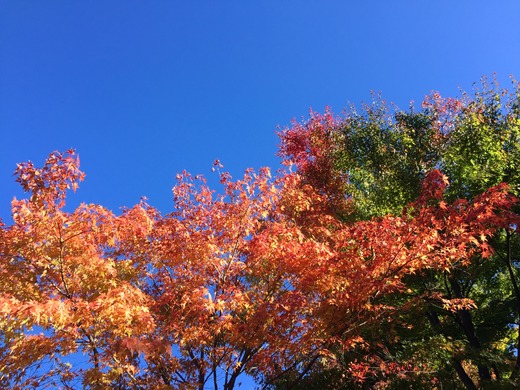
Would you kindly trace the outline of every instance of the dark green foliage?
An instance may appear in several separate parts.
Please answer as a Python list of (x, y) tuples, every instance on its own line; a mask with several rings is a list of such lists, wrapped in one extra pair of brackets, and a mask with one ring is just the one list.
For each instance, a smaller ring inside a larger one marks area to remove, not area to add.
[[(396, 307), (395, 316), (368, 328), (363, 336), (372, 345), (380, 344), (379, 350), (352, 350), (348, 354), (338, 351), (335, 368), (319, 364), (300, 382), (299, 389), (371, 388), (402, 389), (511, 388), (520, 385), (519, 333), (520, 299), (520, 241), (517, 224), (502, 229), (496, 236), (486, 238), (490, 247), (489, 256), (478, 256), (462, 260), (446, 271), (429, 271), (409, 276), (402, 291), (378, 303)], [(326, 134), (333, 143), (333, 166), (339, 176), (346, 177), (345, 194), (351, 201), (352, 212), (341, 217), (348, 220), (364, 220), (388, 214), (400, 215), (407, 204), (415, 200), (420, 193), (422, 180), (428, 171), (437, 168), (449, 177), (450, 184), (444, 202), (453, 202), (457, 199), (472, 199), (492, 186), (506, 181), (514, 195), (520, 196), (520, 86), (514, 81), (512, 91), (501, 90), (495, 82), (490, 87), (483, 78), (482, 87), (472, 95), (464, 94), (461, 99), (443, 99), (437, 93), (427, 97), (419, 111), (411, 108), (407, 111), (389, 110), (380, 98), (359, 113), (352, 109)], [(360, 361), (368, 362), (372, 368), (361, 386), (351, 374), (350, 367)], [(470, 299), (475, 306), (449, 306), (449, 301)], [(400, 367), (393, 373), (388, 368), (392, 363)], [(385, 369), (374, 369), (376, 363)]]

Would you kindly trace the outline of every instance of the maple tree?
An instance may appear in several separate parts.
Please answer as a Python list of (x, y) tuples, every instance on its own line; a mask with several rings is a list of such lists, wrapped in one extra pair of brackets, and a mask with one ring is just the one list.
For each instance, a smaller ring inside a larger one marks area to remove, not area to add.
[(0, 386), (6, 388), (39, 388), (234, 389), (247, 374), (263, 388), (309, 386), (321, 372), (332, 377), (336, 384), (367, 386), (395, 377), (408, 379), (432, 368), (431, 363), (418, 358), (388, 359), (384, 354), (396, 346), (377, 337), (383, 332), (398, 338), (405, 331), (411, 332), (410, 313), (422, 311), (424, 300), (440, 303), (450, 314), (475, 310), (473, 297), (441, 294), (438, 290), (416, 292), (417, 284), (410, 281), (428, 274), (440, 275), (471, 267), (476, 257), (489, 264), (494, 260), (490, 241), (518, 220), (515, 198), (506, 184), (492, 183), (469, 199), (450, 199), (449, 179), (440, 171), (432, 168), (419, 179), (417, 192), (402, 202), (407, 205), (398, 212), (372, 213), (375, 218), (360, 218), (367, 202), (354, 196), (345, 196), (346, 175), (337, 166), (338, 121), (330, 114), (313, 116), (308, 125), (295, 124), (282, 138), (281, 151), (298, 169), (285, 171), (272, 178), (269, 169), (247, 170), (240, 180), (220, 172), (221, 194), (209, 188), (204, 179), (182, 172), (173, 190), (174, 211), (164, 216), (144, 201), (116, 215), (101, 206), (81, 204), (75, 211), (66, 211), (66, 191), (76, 190), (83, 177), (75, 151), (52, 153), (41, 169), (28, 162), (17, 167), (17, 180), (30, 197), (12, 202), (13, 223), (0, 229)]
[[(339, 211), (340, 218), (351, 223), (391, 214), (400, 215), (408, 204), (421, 195), (421, 181), (436, 167), (449, 176), (450, 182), (441, 204), (474, 200), (488, 189), (503, 182), (508, 182), (512, 194), (519, 195), (520, 186), (517, 165), (520, 160), (520, 89), (515, 83), (512, 92), (499, 89), (497, 85), (488, 86), (484, 80), (482, 90), (477, 90), (473, 97), (464, 93), (461, 99), (443, 98), (436, 92), (425, 99), (422, 110), (390, 111), (379, 98), (359, 112), (352, 108), (344, 117), (336, 117), (329, 111), (322, 115), (312, 113), (308, 123), (296, 123), (282, 133), (281, 155), (297, 162), (299, 171), (308, 183), (325, 178), (314, 164), (326, 156), (329, 181), (351, 201), (349, 211)], [(509, 223), (488, 237), (482, 254), (469, 254), (445, 269), (429, 270), (406, 276), (404, 292), (385, 298), (385, 303), (399, 308), (391, 322), (392, 337), (388, 337), (388, 330), (366, 328), (365, 337), (380, 341), (381, 348), (373, 352), (386, 364), (407, 362), (425, 367), (418, 373), (389, 376), (376, 370), (372, 372), (372, 386), (377, 382), (396, 387), (413, 384), (414, 388), (431, 388), (433, 380), (452, 387), (476, 388), (480, 384), (511, 387), (518, 377), (518, 319), (520, 314), (517, 263), (520, 246), (515, 219), (519, 213), (516, 207)], [(331, 370), (317, 368), (304, 387), (308, 389), (312, 381), (319, 387), (342, 380), (345, 365), (362, 355), (336, 353), (336, 360), (343, 360), (343, 368)], [(452, 305), (448, 302), (474, 302), (472, 307)]]

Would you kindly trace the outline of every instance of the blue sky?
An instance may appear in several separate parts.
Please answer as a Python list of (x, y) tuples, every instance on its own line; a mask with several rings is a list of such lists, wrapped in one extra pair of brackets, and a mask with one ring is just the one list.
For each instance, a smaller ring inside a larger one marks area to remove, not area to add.
[(117, 212), (120, 206), (132, 206), (143, 196), (163, 212), (171, 211), (171, 190), (176, 173), (183, 170), (208, 175), (212, 184), (211, 164), (217, 158), (237, 177), (246, 167), (278, 166), (276, 128), (307, 116), (310, 108), (322, 112), (327, 104), (338, 113), (351, 102), (355, 104), (370, 100), (370, 90), (381, 91), (384, 98), (406, 109), (411, 99), (419, 103), (432, 89), (455, 97), (460, 87), (467, 89), (482, 76), (496, 72), (501, 83), (507, 87), (510, 73), (520, 79), (520, 2), (516, 1), (218, 1), (8, 1), (0, 0), (0, 217), (10, 223), (9, 205), (13, 196), (22, 196), (12, 175), (17, 162), (31, 160), (40, 165), (52, 150), (77, 149), (87, 178), (70, 202), (100, 203)]

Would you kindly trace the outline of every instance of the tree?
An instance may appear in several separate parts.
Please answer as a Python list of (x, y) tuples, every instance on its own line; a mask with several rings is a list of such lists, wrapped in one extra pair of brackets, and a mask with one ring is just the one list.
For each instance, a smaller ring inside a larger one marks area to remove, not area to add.
[[(421, 182), (433, 169), (439, 169), (449, 177), (450, 183), (441, 204), (455, 204), (463, 200), (471, 201), (491, 187), (503, 182), (509, 183), (513, 194), (518, 195), (520, 187), (517, 165), (520, 160), (520, 90), (516, 84), (512, 92), (487, 86), (484, 79), (483, 89), (470, 98), (466, 93), (462, 99), (442, 98), (437, 92), (426, 98), (421, 111), (389, 111), (380, 99), (371, 106), (365, 106), (360, 114), (353, 109), (343, 118), (335, 118), (329, 110), (324, 116), (312, 114), (308, 123), (294, 125), (282, 133), (281, 155), (296, 163), (304, 181), (315, 183), (317, 178), (328, 177), (331, 184), (343, 183), (341, 193), (350, 200), (350, 211), (340, 213), (343, 220), (354, 222), (390, 214), (399, 215), (421, 193)], [(386, 342), (384, 347), (388, 352), (380, 355), (385, 362), (409, 360), (429, 366), (421, 376), (431, 387), (430, 379), (436, 378), (455, 386), (462, 383), (468, 388), (476, 388), (475, 382), (511, 385), (507, 380), (516, 380), (519, 368), (517, 351), (516, 364), (513, 354), (519, 339), (514, 328), (518, 326), (519, 307), (518, 270), (514, 260), (518, 258), (519, 246), (517, 223), (512, 222), (488, 238), (482, 254), (465, 256), (448, 268), (420, 272), (405, 278), (406, 294), (398, 293), (385, 303), (410, 308), (410, 312), (398, 311), (400, 326), (396, 328), (395, 342)], [(474, 307), (446, 306), (446, 300), (472, 300)], [(328, 176), (324, 176), (314, 164), (329, 168)], [(452, 372), (457, 372), (458, 379), (453, 383)], [(319, 164), (325, 154), (326, 164)], [(382, 335), (376, 332), (371, 336), (378, 338)]]
[[(409, 280), (425, 274), (441, 275), (461, 267), (469, 267), (476, 256), (487, 262), (490, 255), (489, 240), (518, 219), (512, 210), (517, 201), (505, 184), (494, 185), (470, 199), (446, 202), (447, 178), (437, 169), (424, 175), (418, 195), (398, 214), (387, 214), (371, 219), (355, 219), (358, 199), (344, 197), (343, 174), (336, 170), (328, 136), (332, 117), (316, 116), (312, 127), (301, 127), (302, 131), (312, 130), (313, 140), (327, 140), (317, 149), (305, 134), (295, 130), (293, 139), (302, 141), (305, 152), (293, 160), (300, 172), (285, 172), (272, 179), (268, 169), (246, 171), (243, 178), (235, 181), (226, 173), (219, 174), (223, 190), (220, 195), (211, 190), (202, 179), (182, 172), (174, 189), (174, 212), (164, 216), (143, 201), (117, 216), (99, 205), (81, 205), (73, 212), (65, 211), (66, 190), (75, 190), (83, 177), (75, 152), (52, 153), (41, 169), (28, 162), (17, 167), (17, 180), (29, 194), (28, 199), (12, 201), (13, 224), (0, 229), (0, 385), (6, 388), (176, 388), (181, 389), (236, 388), (243, 373), (252, 376), (261, 387), (280, 386), (288, 389), (316, 378), (316, 373), (339, 377), (341, 383), (374, 384), (384, 378), (409, 376), (408, 372), (432, 368), (429, 358), (423, 363), (416, 356), (390, 360), (384, 354), (405, 349), (374, 337), (388, 327), (396, 328), (390, 334), (400, 336), (413, 310), (423, 311), (425, 298), (441, 302), (449, 312), (469, 311), (475, 303), (466, 297), (409, 293), (416, 285)], [(320, 153), (314, 158), (305, 157), (308, 151)], [(411, 329), (412, 343), (418, 331)]]

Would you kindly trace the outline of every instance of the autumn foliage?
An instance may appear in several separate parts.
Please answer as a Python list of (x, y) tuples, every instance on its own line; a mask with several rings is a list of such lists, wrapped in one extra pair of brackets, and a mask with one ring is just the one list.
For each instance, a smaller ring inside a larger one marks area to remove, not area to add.
[[(335, 123), (328, 112), (324, 117), (314, 113), (309, 125), (296, 125), (283, 137), (282, 152), (297, 169), (272, 177), (268, 168), (246, 171), (242, 179), (234, 180), (226, 173), (220, 174), (222, 193), (211, 190), (202, 179), (182, 172), (173, 190), (174, 212), (165, 215), (143, 202), (117, 215), (101, 206), (83, 204), (72, 212), (65, 208), (66, 191), (76, 190), (83, 177), (76, 152), (52, 153), (40, 169), (29, 163), (18, 165), (16, 176), (29, 198), (12, 202), (12, 225), (3, 225), (0, 234), (0, 387), (5, 388), (104, 388), (169, 389), (235, 388), (246, 373), (263, 386), (290, 388), (305, 380), (315, 367), (341, 371), (342, 379), (362, 384), (374, 371), (407, 375), (425, 368), (418, 363), (386, 361), (373, 351), (381, 347), (377, 339), (367, 337), (367, 332), (400, 323), (396, 313), (409, 311), (414, 302), (399, 305), (386, 298), (407, 293), (407, 278), (433, 271), (448, 272), (455, 266), (463, 266), (476, 255), (488, 259), (494, 252), (488, 241), (496, 232), (518, 222), (518, 216), (510, 210), (517, 202), (505, 183), (493, 186), (472, 199), (446, 200), (444, 195), (450, 180), (435, 168), (424, 177), (420, 194), (399, 213), (355, 221), (342, 217), (352, 209), (353, 199), (344, 195), (343, 175), (334, 170), (328, 131)], [(432, 295), (426, 298), (440, 301), (450, 310), (471, 310), (475, 303), (470, 299)], [(355, 353), (356, 358), (343, 365), (337, 356)]]
[[(518, 163), (520, 159), (520, 87), (514, 80), (512, 92), (499, 88), (496, 81), (490, 86), (484, 77), (481, 89), (476, 89), (473, 96), (464, 93), (460, 99), (442, 98), (438, 92), (426, 97), (420, 111), (391, 109), (378, 97), (359, 111), (352, 107), (340, 116), (334, 116), (330, 110), (323, 115), (313, 113), (307, 122), (295, 124), (281, 133), (281, 156), (296, 164), (304, 182), (313, 183), (332, 199), (340, 199), (340, 194), (347, 200), (348, 208), (335, 207), (337, 218), (354, 226), (388, 220), (390, 215), (408, 216), (419, 222), (437, 237), (436, 258), (431, 252), (430, 268), (415, 269), (412, 265), (399, 280), (400, 290), (371, 300), (395, 309), (384, 313), (384, 321), (374, 328), (365, 324), (361, 333), (366, 343), (363, 350), (335, 350), (332, 358), (338, 367), (317, 364), (296, 388), (305, 389), (352, 387), (362, 377), (365, 388), (489, 388), (509, 388), (517, 386), (520, 370), (520, 314), (518, 208), (504, 203), (492, 212), (488, 202), (499, 192), (508, 191), (516, 196), (520, 194)], [(403, 240), (400, 234), (385, 242)], [(456, 226), (474, 226), (468, 230)], [(330, 185), (320, 183), (325, 177)], [(490, 220), (481, 226), (482, 218)]]

